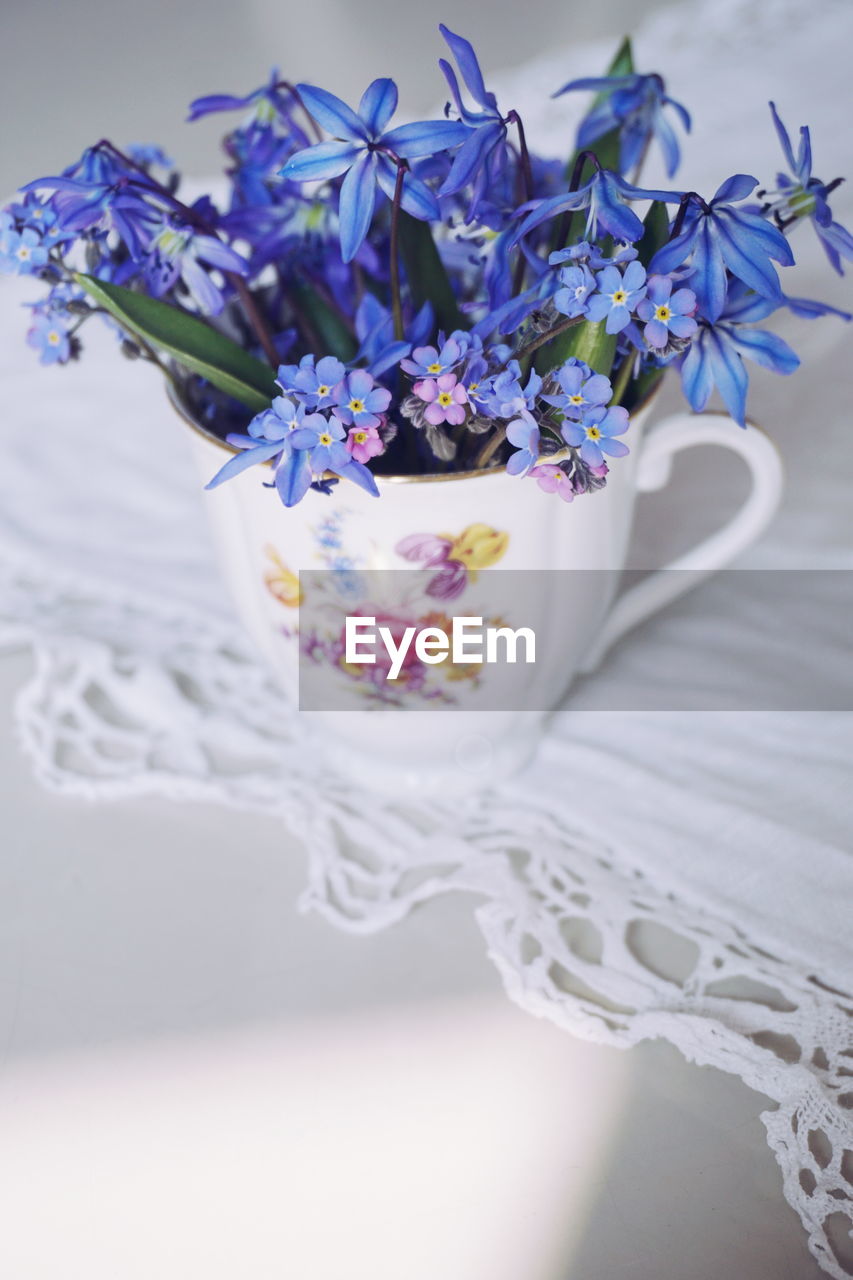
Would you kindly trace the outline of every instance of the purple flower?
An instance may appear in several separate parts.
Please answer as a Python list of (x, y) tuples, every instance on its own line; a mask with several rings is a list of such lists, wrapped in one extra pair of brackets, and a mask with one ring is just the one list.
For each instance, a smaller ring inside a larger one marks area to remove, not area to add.
[(591, 409), (607, 404), (612, 394), (611, 383), (607, 377), (592, 372), (588, 365), (575, 359), (570, 359), (557, 370), (555, 375), (562, 393), (553, 395), (543, 395), (542, 399), (558, 408), (566, 418), (580, 419)]
[(588, 301), (586, 315), (591, 321), (600, 321), (606, 318), (605, 330), (609, 334), (619, 334), (630, 322), (632, 312), (646, 293), (646, 275), (644, 267), (637, 261), (631, 261), (625, 269), (624, 274), (615, 266), (607, 267), (596, 276), (597, 291)]
[(599, 406), (590, 410), (581, 422), (564, 421), (561, 426), (561, 432), (567, 444), (573, 447), (579, 447), (581, 460), (593, 468), (604, 465), (604, 454), (616, 457), (626, 456), (630, 450), (624, 443), (614, 438), (628, 430), (629, 422), (627, 411), (619, 405), (607, 409)]
[[(469, 129), (459, 122), (446, 120), (412, 123), (388, 131), (386, 127), (397, 106), (397, 87), (391, 79), (374, 79), (361, 98), (358, 114), (333, 94), (305, 83), (297, 86), (304, 107), (335, 139), (306, 148), (293, 155), (281, 170), (282, 177), (300, 182), (345, 177), (340, 192), (339, 214), (342, 255), (345, 262), (352, 261), (366, 237), (374, 211), (377, 184), (390, 199), (394, 197), (399, 161), (424, 156), (458, 145), (468, 136)], [(427, 186), (407, 170), (404, 175), (401, 194), (402, 208), (420, 220), (438, 220), (441, 215), (437, 199)]]
[(620, 146), (619, 169), (623, 174), (640, 164), (651, 139), (656, 138), (664, 154), (668, 177), (672, 177), (679, 164), (679, 150), (675, 133), (662, 111), (665, 106), (673, 107), (687, 133), (691, 130), (690, 116), (683, 106), (666, 95), (663, 78), (656, 74), (644, 75), (633, 73), (628, 75), (577, 79), (567, 84), (553, 96), (577, 90), (594, 90), (598, 95), (591, 110), (581, 123), (576, 142), (577, 150), (587, 149), (613, 129), (619, 130)]
[(421, 563), (424, 568), (438, 568), (439, 572), (430, 579), (425, 589), (426, 594), (442, 600), (454, 599), (464, 590), (468, 580), (468, 570), (465, 562), (449, 558), (454, 546), (452, 540), (428, 534), (412, 534), (401, 540), (395, 547), (396, 552), (407, 560)]
[(670, 334), (681, 339), (691, 338), (697, 330), (697, 323), (692, 317), (696, 307), (696, 296), (691, 289), (681, 288), (672, 294), (673, 282), (669, 276), (653, 275), (648, 278), (646, 297), (641, 300), (636, 308), (639, 318), (645, 321), (644, 338), (650, 348), (663, 348), (667, 346)]
[(27, 334), (27, 342), (39, 353), (40, 363), (47, 365), (57, 363), (65, 363), (70, 359), (72, 352), (69, 330), (71, 319), (56, 312), (34, 314), (32, 324)]
[(358, 427), (379, 427), (382, 415), (388, 409), (391, 399), (391, 392), (383, 387), (376, 385), (373, 376), (365, 370), (359, 369), (351, 372), (338, 384), (334, 414), (344, 425), (354, 425)]
[(540, 438), (540, 431), (535, 421), (529, 415), (512, 420), (508, 425), (506, 431), (506, 440), (518, 450), (507, 460), (506, 471), (512, 475), (524, 475), (536, 465), (539, 456)]
[(443, 423), (458, 425), (465, 421), (465, 406), (468, 398), (465, 386), (460, 383), (455, 374), (448, 373), (440, 375), (437, 379), (430, 378), (414, 382), (413, 393), (428, 405), (425, 414), (425, 419), (431, 426), (437, 426)]

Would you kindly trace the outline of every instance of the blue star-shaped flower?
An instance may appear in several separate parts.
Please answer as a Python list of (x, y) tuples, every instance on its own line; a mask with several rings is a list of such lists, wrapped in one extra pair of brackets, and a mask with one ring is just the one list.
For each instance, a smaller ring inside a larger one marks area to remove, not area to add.
[(634, 187), (615, 173), (599, 168), (587, 182), (578, 189), (543, 200), (528, 213), (515, 235), (516, 241), (544, 222), (564, 213), (588, 209), (584, 240), (604, 239), (608, 234), (618, 241), (637, 242), (644, 234), (643, 223), (628, 205), (630, 200), (655, 200), (676, 204), (682, 198), (680, 193), (654, 190)]
[(812, 175), (812, 154), (809, 128), (805, 126), (801, 127), (798, 151), (795, 157), (789, 135), (772, 101), (770, 107), (775, 127), (792, 176), (781, 173), (777, 175), (777, 199), (768, 204), (765, 211), (772, 212), (779, 221), (809, 217), (831, 264), (838, 273), (844, 275), (841, 257), (853, 262), (853, 235), (833, 219), (826, 197), (838, 183), (825, 184)]
[(662, 78), (656, 74), (646, 75), (634, 74), (572, 80), (552, 96), (557, 97), (574, 90), (593, 90), (604, 95), (583, 120), (579, 129), (576, 143), (578, 150), (584, 150), (613, 129), (618, 129), (620, 136), (619, 171), (624, 174), (639, 165), (652, 138), (656, 138), (664, 154), (668, 176), (672, 177), (678, 166), (680, 155), (676, 136), (662, 109), (668, 105), (676, 112), (686, 132), (690, 131), (691, 123), (689, 114), (681, 104), (667, 96)]
[(649, 274), (668, 274), (691, 257), (690, 286), (696, 294), (702, 316), (713, 322), (719, 319), (725, 307), (728, 287), (727, 271), (759, 294), (781, 303), (782, 295), (778, 277), (770, 259), (784, 265), (792, 265), (795, 259), (783, 234), (760, 214), (735, 204), (750, 194), (757, 184), (757, 178), (737, 173), (725, 181), (708, 204), (695, 195), (690, 196), (683, 230), (656, 253), (649, 265)]
[(716, 324), (702, 320), (680, 365), (682, 388), (694, 411), (701, 412), (706, 406), (713, 389), (717, 388), (730, 414), (740, 425), (744, 427), (748, 375), (744, 362), (745, 357), (779, 374), (791, 374), (801, 363), (796, 354), (780, 337), (768, 330), (752, 327), (752, 322), (761, 320), (777, 307), (775, 302), (736, 285), (732, 289), (725, 308)]
[[(366, 237), (374, 211), (377, 184), (390, 199), (394, 197), (399, 161), (426, 156), (461, 144), (471, 131), (462, 122), (446, 120), (416, 122), (390, 130), (386, 128), (398, 104), (397, 85), (390, 79), (376, 79), (367, 87), (356, 113), (338, 97), (322, 89), (304, 83), (296, 86), (306, 110), (334, 139), (305, 148), (292, 156), (280, 171), (282, 177), (301, 182), (345, 176), (340, 191), (339, 214), (342, 255), (345, 262), (352, 261)], [(435, 196), (424, 183), (407, 171), (403, 176), (401, 206), (414, 217), (427, 221), (440, 219), (440, 209)]]

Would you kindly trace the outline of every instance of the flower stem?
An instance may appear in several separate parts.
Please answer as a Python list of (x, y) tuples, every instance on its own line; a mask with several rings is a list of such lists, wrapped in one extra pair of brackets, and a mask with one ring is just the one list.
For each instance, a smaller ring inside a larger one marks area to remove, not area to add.
[(689, 191), (682, 196), (670, 235), (670, 241), (676, 239), (681, 232), (690, 201), (694, 199), (700, 203), (705, 211), (709, 212), (709, 205), (694, 191)]
[(538, 335), (513, 354), (520, 363), (536, 350), (550, 342), (554, 338), (566, 330), (583, 322), (585, 317), (579, 316), (565, 319), (545, 332)]
[(524, 181), (525, 198), (528, 202), (534, 198), (534, 185), (532, 169), (529, 151), (527, 146), (525, 133), (522, 121), (517, 111), (512, 110), (506, 120), (515, 124), (518, 134), (521, 168)]
[(234, 272), (224, 271), (225, 275), (237, 293), (244, 311), (258, 339), (271, 366), (277, 370), (280, 362), (280, 358), (273, 342), (271, 334), (261, 313), (255, 298), (243, 277)]
[(484, 445), (475, 458), (473, 465), (473, 469), (480, 469), (486, 466), (502, 444), (504, 443), (506, 436), (506, 423), (497, 429), (487, 440)]
[(394, 336), (397, 341), (402, 340), (404, 335), (400, 283), (399, 258), (399, 219), (405, 170), (404, 163), (398, 159), (395, 187), (392, 205), (390, 243), (390, 282)]
[(276, 88), (284, 88), (290, 92), (296, 102), (302, 110), (305, 117), (318, 142), (323, 138), (322, 132), (313, 117), (307, 109), (295, 85), (286, 80), (280, 80), (276, 82)]
[(617, 405), (621, 403), (631, 377), (635, 358), (630, 351), (625, 357), (618, 370), (612, 385), (612, 391), (611, 404)]
[[(579, 153), (573, 167), (568, 190), (572, 193), (578, 189), (585, 164), (588, 160), (593, 162), (597, 170), (601, 167), (595, 152), (589, 150), (584, 150)], [(568, 240), (574, 213), (570, 210), (565, 210), (557, 225), (557, 231), (553, 248), (559, 249), (565, 246)]]

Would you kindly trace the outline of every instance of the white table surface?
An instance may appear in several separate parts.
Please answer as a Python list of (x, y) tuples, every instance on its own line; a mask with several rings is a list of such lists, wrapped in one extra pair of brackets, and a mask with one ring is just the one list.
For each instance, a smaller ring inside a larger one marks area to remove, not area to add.
[(4, 821), (0, 858), (0, 1180), (0, 1274), (20, 1280), (167, 1280), (304, 1277), (308, 1280), (427, 1280), (621, 1280), (818, 1279), (797, 1218), (782, 1198), (779, 1173), (758, 1118), (767, 1101), (730, 1075), (689, 1065), (665, 1042), (646, 1043), (628, 1052), (590, 1045), (518, 1011), (504, 997), (462, 896), (435, 901), (393, 930), (367, 937), (346, 936), (295, 909), (303, 878), (303, 852), (273, 819), (208, 806), (136, 800), (93, 806), (42, 791), (12, 739), (10, 705), (30, 660), (15, 654), (0, 662), (0, 794)]

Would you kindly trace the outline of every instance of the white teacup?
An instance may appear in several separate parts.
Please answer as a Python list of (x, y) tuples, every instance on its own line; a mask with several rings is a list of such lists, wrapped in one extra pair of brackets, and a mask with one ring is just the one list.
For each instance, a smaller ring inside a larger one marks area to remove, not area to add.
[[(298, 706), (300, 574), (308, 570), (410, 570), (418, 565), (417, 553), (434, 558), (433, 571), (445, 573), (445, 585), (465, 577), (464, 589), (448, 606), (454, 613), (477, 613), (477, 584), (489, 570), (620, 570), (625, 566), (637, 493), (659, 489), (668, 481), (673, 455), (690, 446), (715, 444), (737, 452), (749, 466), (753, 485), (742, 507), (724, 527), (662, 570), (653, 573), (615, 599), (615, 574), (575, 575), (555, 611), (544, 598), (533, 603), (539, 626), (530, 705), (540, 709), (480, 710), (471, 682), (464, 691), (446, 684), (441, 695), (454, 709), (437, 709), (411, 689), (396, 710), (377, 698), (360, 699), (361, 710), (303, 710), (308, 748), (317, 752), (318, 761), (381, 790), (413, 789), (447, 793), (491, 783), (518, 770), (535, 750), (546, 714), (562, 701), (576, 675), (590, 671), (623, 633), (704, 576), (722, 568), (759, 537), (780, 504), (783, 471), (776, 448), (758, 428), (739, 429), (727, 415), (678, 413), (645, 432), (652, 403), (634, 414), (629, 435), (631, 454), (613, 464), (605, 489), (568, 503), (500, 469), (466, 473), (378, 478), (379, 500), (345, 481), (329, 497), (311, 492), (294, 508), (286, 510), (270, 487), (267, 467), (252, 468), (207, 494), (212, 527), (224, 575), (240, 616), (289, 698)], [(191, 422), (200, 475), (206, 483), (222, 465), (226, 446)], [(326, 663), (329, 681), (359, 682), (364, 673), (324, 652), (316, 660)], [(455, 676), (450, 665), (430, 668), (431, 688)], [(441, 584), (434, 607), (442, 609)]]

